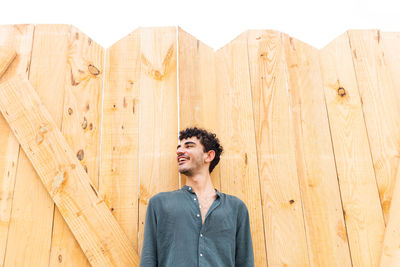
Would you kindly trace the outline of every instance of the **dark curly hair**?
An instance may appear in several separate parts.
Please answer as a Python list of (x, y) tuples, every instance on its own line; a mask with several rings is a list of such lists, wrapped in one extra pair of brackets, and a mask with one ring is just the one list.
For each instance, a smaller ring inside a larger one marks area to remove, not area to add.
[(219, 140), (216, 136), (216, 134), (207, 131), (207, 130), (195, 127), (191, 128), (187, 128), (179, 132), (179, 140), (188, 139), (186, 138), (196, 137), (200, 142), (203, 146), (203, 151), (206, 152), (213, 150), (215, 151), (215, 158), (211, 162), (209, 168), (209, 172), (211, 173), (212, 171), (219, 162), (220, 160), (220, 155), (221, 155), (223, 151), (223, 147), (220, 145)]

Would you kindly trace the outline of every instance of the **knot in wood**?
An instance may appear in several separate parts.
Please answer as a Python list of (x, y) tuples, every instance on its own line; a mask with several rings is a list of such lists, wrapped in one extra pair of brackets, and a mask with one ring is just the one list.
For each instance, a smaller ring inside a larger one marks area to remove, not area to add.
[(344, 88), (343, 87), (339, 87), (337, 91), (338, 91), (338, 95), (342, 97), (347, 94), (346, 93), (346, 92)]
[(77, 153), (77, 156), (78, 160), (82, 161), (84, 157), (84, 152), (81, 148)]
[(52, 188), (53, 191), (58, 190), (64, 181), (66, 176), (66, 175), (65, 171), (59, 171), (53, 179)]
[(40, 126), (40, 133), (43, 134), (47, 133), (49, 129), (48, 128), (46, 125), (42, 124)]
[(88, 123), (86, 117), (84, 117), (84, 119), (82, 123), (82, 128), (85, 130), (87, 127)]
[(96, 76), (100, 74), (100, 70), (98, 68), (91, 64), (89, 64), (88, 67), (88, 69), (91, 74)]

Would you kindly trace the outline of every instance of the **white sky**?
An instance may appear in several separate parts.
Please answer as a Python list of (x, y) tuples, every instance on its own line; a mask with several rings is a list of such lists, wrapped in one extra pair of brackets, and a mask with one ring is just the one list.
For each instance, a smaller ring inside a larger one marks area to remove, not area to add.
[(78, 28), (104, 47), (108, 47), (131, 32), (138, 27), (167, 26), (179, 26), (208, 45), (216, 49), (225, 45), (246, 29), (272, 29), (287, 33), (292, 36), (320, 49), (348, 29), (380, 29), (384, 31), (400, 32), (400, 1), (390, 0), (343, 0), (329, 1), (317, 0), (287, 1), (281, 0), (269, 1), (249, 0), (245, 1), (209, 0), (187, 1), (169, 0), (144, 0), (140, 1), (132, 0), (97, 1), (87, 0), (51, 0), (3, 0), (0, 11), (0, 24), (20, 24), (24, 23), (35, 24), (43, 23), (50, 24), (72, 24)]

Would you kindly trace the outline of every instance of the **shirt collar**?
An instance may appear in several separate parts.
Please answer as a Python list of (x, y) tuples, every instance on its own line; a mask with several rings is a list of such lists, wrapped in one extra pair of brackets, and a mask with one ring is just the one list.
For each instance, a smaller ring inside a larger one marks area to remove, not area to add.
[[(192, 188), (193, 187), (190, 187), (186, 185), (185, 185), (181, 188), (184, 190), (194, 194), (194, 192)], [(217, 194), (218, 197), (221, 197), (222, 196), (220, 192), (215, 187), (215, 190)]]

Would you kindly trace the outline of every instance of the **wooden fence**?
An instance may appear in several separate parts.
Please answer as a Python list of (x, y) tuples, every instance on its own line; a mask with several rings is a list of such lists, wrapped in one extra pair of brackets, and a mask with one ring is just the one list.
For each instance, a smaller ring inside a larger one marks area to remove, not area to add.
[[(320, 50), (280, 32), (268, 30), (248, 30), (222, 48), (215, 51), (178, 27), (137, 29), (106, 50), (73, 26), (67, 25), (0, 25), (0, 44), (14, 44), (18, 54), (0, 82), (6, 81), (17, 74), (26, 76), (83, 167), (99, 194), (139, 255), (142, 243), (146, 209), (149, 198), (158, 192), (174, 190), (185, 184), (185, 177), (177, 175), (176, 148), (179, 130), (192, 126), (204, 127), (216, 133), (225, 149), (220, 163), (212, 173), (213, 184), (224, 193), (233, 194), (244, 200), (249, 210), (256, 266), (399, 266), (400, 185), (394, 190), (400, 155), (400, 34), (368, 30), (348, 31)], [(0, 114), (0, 265), (7, 266), (89, 266), (88, 253), (82, 250), (59, 210), (10, 128), (4, 117)]]

